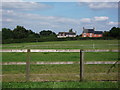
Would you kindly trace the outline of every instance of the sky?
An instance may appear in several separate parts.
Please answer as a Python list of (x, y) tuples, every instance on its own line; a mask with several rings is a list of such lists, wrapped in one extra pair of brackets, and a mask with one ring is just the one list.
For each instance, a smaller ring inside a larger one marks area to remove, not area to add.
[[(31, 30), (38, 33), (43, 30), (51, 30), (55, 32), (56, 33), (61, 32), (65, 32), (69, 31), (69, 29), (73, 28), (73, 31), (76, 31), (79, 36), (82, 33), (83, 29), (83, 27), (92, 29), (94, 26), (97, 31), (107, 31), (111, 29), (111, 28), (115, 26), (116, 28), (118, 25), (118, 3), (116, 2), (35, 2), (34, 0), (27, 2), (28, 1), (29, 0), (9, 0), (9, 2), (6, 0), (3, 2), (2, 3), (2, 11), (0, 8), (0, 12), (2, 12), (2, 28), (7, 28), (14, 29), (17, 25), (24, 26), (26, 29)], [(25, 1), (26, 1), (26, 2), (22, 2)]]

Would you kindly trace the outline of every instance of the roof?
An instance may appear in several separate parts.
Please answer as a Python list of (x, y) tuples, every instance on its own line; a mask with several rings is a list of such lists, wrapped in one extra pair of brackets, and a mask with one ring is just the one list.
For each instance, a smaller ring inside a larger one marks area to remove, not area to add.
[(92, 29), (83, 29), (83, 33), (90, 33), (99, 34), (103, 34), (103, 32), (101, 31), (95, 31), (94, 28)]
[(94, 34), (103, 34), (103, 32), (101, 31), (94, 31)]
[(84, 28), (83, 33), (94, 33), (94, 29), (85, 29)]

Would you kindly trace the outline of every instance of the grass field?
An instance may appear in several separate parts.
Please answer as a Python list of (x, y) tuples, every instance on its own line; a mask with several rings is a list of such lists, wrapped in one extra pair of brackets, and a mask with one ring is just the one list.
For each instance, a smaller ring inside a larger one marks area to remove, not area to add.
[[(39, 61), (48, 62), (52, 62), (67, 61), (71, 61), (78, 62), (80, 59), (80, 53), (73, 52), (71, 53), (57, 52), (59, 53), (52, 52), (54, 53), (48, 52), (43, 53), (45, 52), (38, 52), (36, 53), (31, 53), (29, 54), (30, 58), (30, 61), (33, 62)], [(85, 61), (117, 61), (118, 59), (118, 53), (116, 52), (86, 52), (84, 58), (85, 56)], [(3, 58), (2, 61), (3, 62), (25, 62), (26, 60), (27, 54), (25, 53), (18, 53), (20, 52), (16, 53), (12, 52), (13, 53), (2, 53)]]
[(95, 89), (100, 88), (118, 88), (118, 83), (116, 82), (104, 82), (90, 81), (92, 82), (88, 81), (90, 82), (3, 82), (3, 88), (97, 88)]
[[(79, 64), (72, 64), (68, 65), (31, 65), (30, 68), (30, 72), (31, 76), (30, 77), (30, 81), (34, 81), (32, 82), (39, 81), (66, 81), (70, 80), (72, 81), (76, 80), (76, 81), (80, 80), (79, 73), (80, 75), (80, 68)], [(85, 68), (84, 75), (84, 79), (87, 80), (117, 80), (118, 76), (118, 70), (117, 65), (113, 68), (111, 69), (110, 73), (107, 73), (109, 69), (112, 66), (110, 65), (84, 65), (84, 70)], [(10, 81), (17, 82), (22, 82), (26, 80), (25, 77), (26, 69), (25, 65), (3, 65), (3, 81), (6, 82), (12, 82)]]
[(78, 41), (61, 41), (47, 42), (43, 42), (27, 43), (23, 43), (7, 44), (3, 44), (2, 47), (4, 49), (24, 49), (28, 48), (33, 49), (118, 49), (118, 40), (80, 40)]
[[(119, 83), (115, 82), (106, 82), (88, 81), (91, 80), (117, 80), (118, 78), (118, 65), (112, 68), (109, 74), (107, 74), (107, 72), (111, 66), (112, 65), (85, 65), (84, 67), (85, 73), (84, 71), (84, 76), (86, 81), (82, 82), (76, 82), (80, 80), (79, 73), (80, 75), (80, 65), (78, 64), (72, 64), (68, 65), (31, 65), (30, 74), (30, 82), (25, 82), (25, 72), (26, 68), (25, 65), (4, 65), (2, 66), (3, 78), (3, 83), (2, 87), (5, 88), (117, 88)], [(118, 49), (118, 40), (81, 40), (79, 41), (63, 41), (49, 42), (45, 42), (25, 43), (5, 44), (4, 43), (2, 49), (50, 49)], [(78, 62), (80, 58), (79, 53), (65, 53), (61, 52), (57, 53), (42, 53), (38, 52), (40, 53), (30, 53), (30, 61), (33, 62), (41, 61), (48, 62), (52, 62), (69, 61)], [(86, 52), (85, 55), (85, 61), (117, 61), (118, 59), (118, 53), (116, 52)], [(2, 53), (2, 62), (25, 62), (27, 54), (25, 53)], [(38, 82), (41, 81), (57, 81), (64, 80), (62, 81), (74, 80), (78, 80), (75, 82)]]

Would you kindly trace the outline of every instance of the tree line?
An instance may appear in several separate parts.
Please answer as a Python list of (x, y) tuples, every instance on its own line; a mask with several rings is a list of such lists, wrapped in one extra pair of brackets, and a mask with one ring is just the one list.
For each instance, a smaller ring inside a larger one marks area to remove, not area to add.
[[(50, 30), (43, 30), (38, 33), (33, 32), (32, 30), (28, 30), (22, 26), (17, 26), (12, 30), (8, 28), (2, 28), (2, 41), (3, 45), (5, 43), (15, 43), (30, 42), (36, 42), (51, 41), (58, 41), (73, 40), (79, 40), (94, 39), (119, 39), (120, 33), (120, 28), (116, 27), (110, 28), (112, 29), (108, 31), (104, 31), (103, 36), (102, 38), (87, 38), (89, 37), (84, 38), (79, 35), (77, 35), (77, 37), (60, 38), (57, 38), (57, 34), (54, 32)], [(72, 31), (72, 29), (68, 30), (71, 31)]]
[(106, 37), (111, 38), (109, 37), (113, 38), (120, 39), (120, 28), (118, 27), (112, 27), (110, 31), (105, 31), (104, 30), (103, 37)]
[(30, 42), (43, 41), (47, 41), (48, 39), (48, 42), (51, 38), (51, 40), (55, 40), (57, 36), (56, 37), (56, 33), (51, 31), (52, 30), (44, 30), (38, 33), (33, 32), (32, 30), (28, 30), (26, 29), (22, 26), (15, 26), (17, 27), (12, 30), (8, 28), (2, 28), (2, 43), (10, 43), (25, 42)]

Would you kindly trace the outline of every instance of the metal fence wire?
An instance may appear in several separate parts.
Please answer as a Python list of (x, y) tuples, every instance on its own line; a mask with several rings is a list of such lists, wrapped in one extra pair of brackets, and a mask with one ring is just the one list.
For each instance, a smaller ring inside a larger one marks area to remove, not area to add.
[(13, 50), (13, 52), (11, 49), (11, 52), (7, 51), (3, 51), (3, 63), (2, 61), (3, 76), (2, 74), (3, 79), (1, 79), (5, 82), (18, 82), (31, 81), (35, 82), (48, 81), (78, 81), (104, 80), (108, 81), (111, 80), (118, 80), (118, 51), (113, 51), (111, 52), (110, 50), (106, 51), (102, 50), (97, 51), (93, 50), (95, 51), (71, 50), (46, 50), (31, 50), (27, 49), (29, 50), (22, 50), (20, 53), (19, 49), (17, 52)]
[(80, 57), (78, 52), (71, 52), (73, 53), (69, 52), (33, 52), (35, 53), (31, 53), (31, 58), (30, 75), (30, 81), (75, 81), (80, 80), (80, 75), (79, 66), (80, 68), (79, 61)]
[[(85, 57), (84, 63), (85, 61), (84, 68), (85, 69), (84, 73), (85, 77), (84, 75), (85, 80), (89, 80), (92, 81), (90, 80), (101, 81), (117, 81), (119, 78), (118, 73), (119, 75), (118, 68), (119, 68), (118, 61), (119, 63), (118, 57), (118, 53), (116, 52), (86, 52)], [(91, 59), (92, 55), (93, 57), (91, 61)]]

